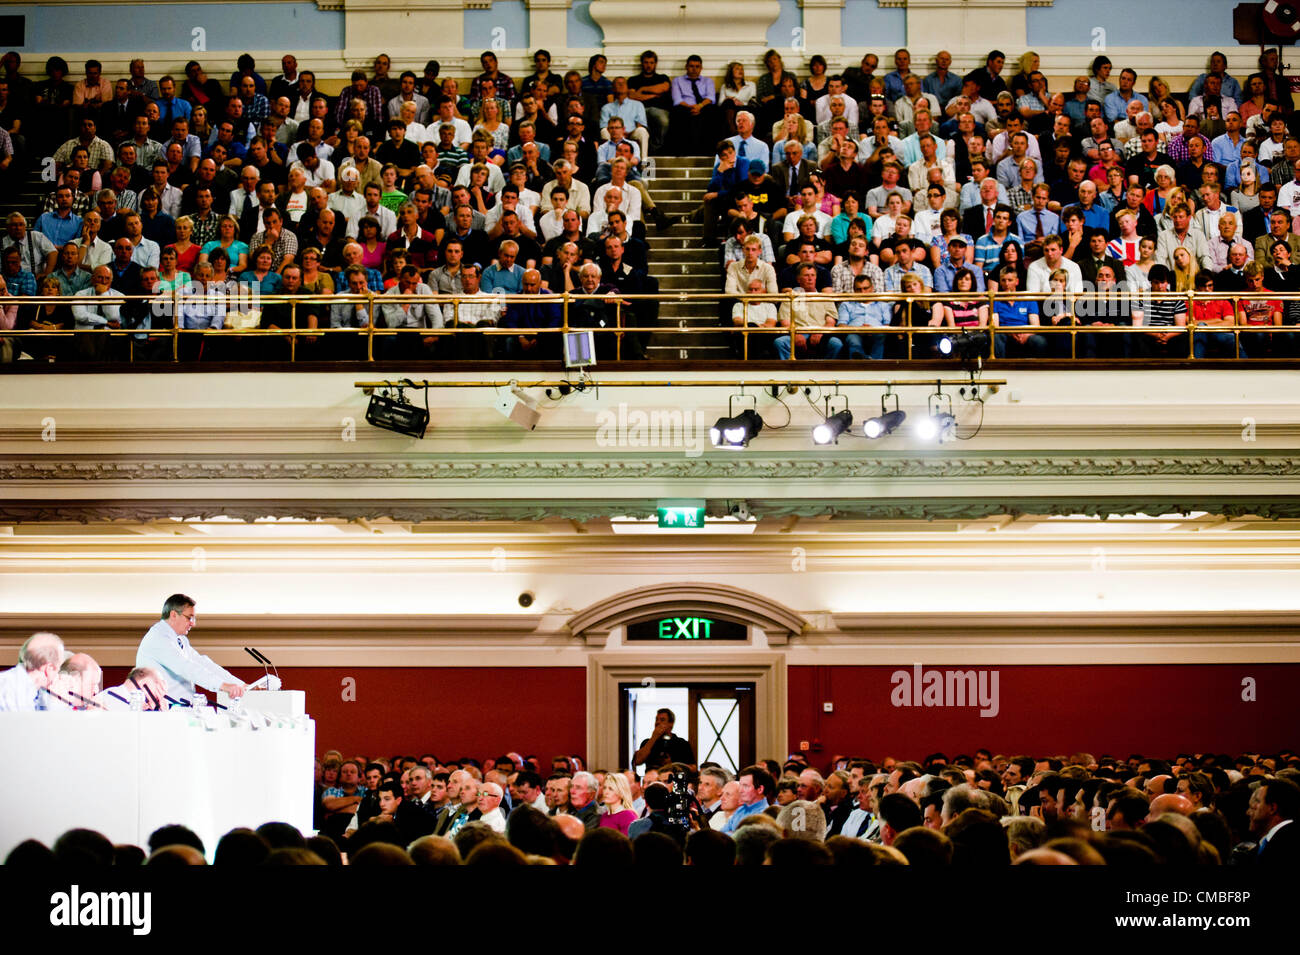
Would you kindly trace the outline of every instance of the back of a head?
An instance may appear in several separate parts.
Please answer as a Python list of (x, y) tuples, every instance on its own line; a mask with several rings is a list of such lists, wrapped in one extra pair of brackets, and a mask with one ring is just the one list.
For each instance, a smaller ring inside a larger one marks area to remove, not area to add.
[(161, 826), (151, 834), (148, 841), (148, 847), (151, 852), (165, 846), (182, 845), (189, 846), (197, 850), (201, 854), (205, 853), (205, 847), (199, 836), (187, 827), (177, 824)]
[(1146, 824), (1141, 831), (1154, 841), (1157, 853), (1166, 865), (1195, 865), (1199, 862), (1196, 847), (1186, 833), (1169, 819), (1163, 817)]
[(953, 842), (953, 864), (959, 866), (975, 866), (984, 867), (1009, 865), (1011, 861), (1007, 834), (994, 814), (981, 809), (966, 809), (942, 831)]
[(834, 858), (823, 843), (805, 838), (782, 838), (768, 846), (764, 864), (774, 866), (834, 865)]
[(1160, 865), (1154, 841), (1142, 831), (1126, 831), (1108, 832), (1104, 838), (1098, 839), (1095, 846), (1108, 866), (1146, 867)]
[(20, 650), (19, 661), (28, 672), (48, 665), (61, 665), (64, 651), (63, 641), (57, 635), (49, 632), (38, 632), (29, 637)]
[(920, 808), (908, 797), (900, 793), (890, 793), (879, 800), (880, 813), (885, 823), (898, 833), (922, 825), (922, 817)]
[(875, 866), (877, 862), (877, 857), (872, 851), (871, 846), (866, 842), (840, 835), (830, 837), (825, 842), (826, 848), (831, 852), (835, 865), (840, 866), (860, 867)]
[(306, 838), (306, 849), (321, 858), (327, 866), (341, 866), (343, 861), (339, 846), (328, 836), (318, 835)]
[(285, 847), (272, 850), (263, 862), (263, 866), (275, 867), (292, 866), (323, 866), (327, 863), (317, 854), (305, 848), (299, 847)]
[(737, 865), (762, 866), (764, 862), (768, 848), (781, 839), (781, 834), (773, 827), (755, 825), (738, 827), (735, 834), (735, 861)]
[(54, 860), (61, 866), (102, 867), (111, 866), (114, 860), (114, 846), (102, 833), (88, 829), (72, 829), (61, 835), (56, 841), (53, 847)]
[(199, 866), (206, 866), (207, 862), (202, 853), (188, 845), (176, 844), (163, 846), (154, 850), (150, 855), (146, 863), (148, 867), (169, 868)]
[(895, 838), (893, 846), (905, 856), (910, 866), (947, 866), (952, 864), (954, 851), (953, 842), (941, 832), (919, 826), (915, 826), (904, 831)]
[(524, 866), (528, 864), (525, 854), (515, 847), (504, 841), (495, 839), (482, 841), (473, 849), (465, 861), (465, 866), (489, 866), (494, 867), (517, 866)]
[(36, 869), (53, 868), (56, 864), (55, 853), (38, 840), (30, 839), (17, 844), (9, 853), (4, 860), (5, 869), (21, 868)]
[(631, 866), (635, 860), (632, 842), (615, 829), (607, 828), (599, 828), (587, 833), (579, 843), (573, 861), (573, 865), (589, 865), (609, 867), (624, 866)]
[(1062, 853), (1075, 860), (1078, 865), (1105, 865), (1106, 861), (1097, 849), (1086, 840), (1081, 838), (1059, 838), (1050, 840), (1043, 844), (1042, 848), (1048, 850)]
[(140, 847), (130, 844), (119, 844), (114, 846), (114, 866), (123, 868), (138, 867), (144, 865), (147, 859), (145, 851)]
[(351, 853), (370, 845), (378, 843), (384, 843), (405, 848), (405, 843), (398, 828), (394, 822), (387, 820), (371, 819), (361, 825), (349, 841), (349, 852)]
[(430, 835), (419, 838), (408, 847), (408, 853), (417, 866), (457, 866), (461, 861), (455, 843), (446, 837)]
[(467, 859), (474, 849), (482, 842), (495, 839), (503, 841), (505, 840), (488, 825), (480, 820), (476, 820), (467, 823), (454, 835), (453, 841), (461, 859)]
[(686, 839), (685, 854), (691, 865), (699, 867), (729, 867), (735, 865), (737, 852), (736, 841), (726, 834), (707, 828), (691, 833)]
[(376, 842), (366, 846), (354, 855), (350, 856), (350, 865), (354, 867), (368, 867), (409, 866), (414, 864), (405, 849), (400, 846), (385, 842)]
[(529, 805), (522, 805), (511, 812), (506, 825), (506, 837), (508, 842), (525, 854), (548, 856), (554, 855), (557, 825), (551, 817)]
[(264, 839), (272, 849), (287, 848), (305, 848), (305, 840), (300, 831), (289, 823), (281, 822), (269, 822), (257, 827), (256, 833)]
[(1001, 820), (1001, 825), (1006, 829), (1009, 849), (1013, 849), (1017, 855), (1038, 847), (1043, 840), (1046, 827), (1041, 818), (1029, 816), (1016, 816), (1006, 815)]
[(634, 864), (638, 866), (682, 866), (684, 861), (683, 850), (676, 840), (664, 833), (651, 831), (640, 836), (633, 842)]
[(256, 832), (246, 828), (237, 828), (227, 833), (219, 840), (214, 857), (214, 865), (255, 866), (262, 864), (272, 848), (265, 839)]
[(827, 826), (825, 814), (820, 805), (809, 800), (796, 800), (780, 808), (777, 818), (777, 822), (786, 838), (806, 839), (818, 842), (824, 841)]

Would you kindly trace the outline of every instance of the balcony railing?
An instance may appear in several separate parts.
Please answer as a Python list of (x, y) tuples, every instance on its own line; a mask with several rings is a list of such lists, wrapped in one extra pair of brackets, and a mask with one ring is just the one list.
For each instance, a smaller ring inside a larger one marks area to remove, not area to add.
[[(171, 320), (189, 305), (229, 303), (230, 296), (137, 295), (108, 298), (112, 305), (147, 302), (150, 315), (137, 324), (102, 328), (0, 330), (0, 338), (13, 340), (15, 357), (38, 340), (84, 342), (104, 338), (117, 343), (110, 358), (61, 357), (58, 363), (94, 361), (148, 363), (210, 360), (202, 345), (279, 338), (288, 346), (276, 361), (446, 361), (462, 355), (440, 355), (423, 359), (383, 354), (385, 343), (409, 337), (445, 340), (479, 339), (474, 357), (495, 359), (490, 340), (510, 337), (543, 338), (575, 331), (593, 331), (605, 354), (623, 362), (630, 337), (643, 341), (656, 334), (693, 338), (729, 336), (737, 359), (770, 358), (773, 341), (784, 336), (790, 343), (788, 363), (819, 360), (795, 347), (805, 336), (886, 336), (892, 350), (886, 361), (934, 361), (934, 340), (967, 332), (984, 332), (974, 352), (968, 344), (961, 358), (998, 362), (998, 341), (1008, 336), (1041, 335), (1055, 344), (1047, 358), (1091, 362), (1079, 349), (1084, 336), (1124, 336), (1124, 341), (1142, 342), (1157, 334), (1176, 344), (1138, 356), (1151, 361), (1184, 362), (1195, 358), (1196, 344), (1212, 334), (1223, 358), (1244, 362), (1260, 357), (1288, 360), (1300, 358), (1300, 325), (1258, 325), (1241, 323), (1241, 301), (1276, 300), (1300, 319), (1300, 293), (1161, 293), (1145, 292), (1032, 294), (1023, 292), (826, 294), (797, 291), (735, 296), (716, 293), (497, 295), (484, 296), (351, 294), (335, 295), (258, 295), (255, 303), (259, 314), (268, 305), (288, 304), (291, 327), (182, 328)], [(991, 318), (976, 325), (957, 326), (945, 324), (870, 326), (767, 327), (731, 324), (732, 305), (742, 303), (746, 318), (752, 306), (769, 302), (790, 312), (805, 302), (866, 302), (903, 303), (903, 316), (911, 315), (914, 306), (959, 302), (987, 304)], [(435, 304), (443, 311), (444, 327), (391, 328), (373, 323), (363, 328), (326, 326), (333, 306), (365, 304), (369, 316), (386, 305)], [(560, 324), (543, 328), (461, 324), (461, 309), (488, 303), (503, 309), (508, 305), (533, 303), (560, 307)], [(1138, 311), (1154, 300), (1178, 300), (1187, 304), (1187, 327), (1089, 323), (1086, 319), (1098, 309), (1113, 310), (1119, 301)], [(717, 325), (635, 325), (637, 302), (715, 302), (719, 309)], [(995, 303), (1030, 301), (1039, 305), (1039, 325), (997, 326)], [(87, 297), (2, 296), (0, 309), (17, 304), (20, 316), (30, 313), (30, 305), (86, 305)], [(609, 327), (571, 324), (571, 307), (587, 300), (605, 303)], [(1234, 318), (1231, 324), (1196, 324), (1196, 304), (1230, 301)], [(266, 358), (253, 359), (226, 348), (216, 360), (265, 364)], [(299, 327), (299, 313), (311, 311), (319, 308), (318, 327)], [(309, 348), (322, 340), (332, 344), (351, 340), (350, 348)], [(558, 360), (558, 341), (541, 360)], [(167, 327), (153, 327), (153, 316)]]

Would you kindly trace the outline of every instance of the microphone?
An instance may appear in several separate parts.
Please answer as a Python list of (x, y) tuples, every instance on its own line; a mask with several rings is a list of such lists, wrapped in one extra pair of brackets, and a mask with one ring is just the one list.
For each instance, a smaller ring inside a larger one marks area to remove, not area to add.
[(181, 707), (192, 707), (193, 704), (187, 700), (184, 701), (173, 698), (169, 695), (164, 694), (164, 697), (171, 705)]
[(252, 651), (256, 657), (258, 659), (274, 673), (278, 680), (278, 670), (275, 666), (269, 659), (254, 648)]
[(269, 672), (267, 669), (267, 661), (262, 655), (252, 648), (244, 647), (245, 652), (254, 658), (253, 659), (264, 666), (264, 677), (266, 677), (266, 682), (269, 683)]
[(88, 707), (93, 707), (99, 709), (107, 709), (103, 705), (97, 702), (92, 699), (88, 699), (74, 691), (69, 691), (72, 696), (84, 703)]

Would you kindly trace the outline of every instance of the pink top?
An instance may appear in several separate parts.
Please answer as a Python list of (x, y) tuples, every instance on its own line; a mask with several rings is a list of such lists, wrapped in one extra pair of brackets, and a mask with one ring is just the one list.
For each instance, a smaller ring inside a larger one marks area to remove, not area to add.
[(632, 810), (624, 810), (611, 815), (602, 815), (599, 819), (599, 827), (616, 829), (622, 834), (626, 836), (631, 823), (638, 818), (636, 813)]

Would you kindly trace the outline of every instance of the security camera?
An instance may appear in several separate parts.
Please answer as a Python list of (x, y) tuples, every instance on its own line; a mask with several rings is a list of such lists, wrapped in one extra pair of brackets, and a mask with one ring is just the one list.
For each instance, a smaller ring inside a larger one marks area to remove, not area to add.
[(518, 597), (518, 603), (521, 607), (526, 608), (531, 606), (535, 599), (535, 595), (530, 591), (524, 591)]
[(730, 515), (742, 521), (750, 520), (751, 514), (748, 504), (744, 501), (730, 502), (729, 510)]
[(540, 413), (536, 406), (536, 402), (518, 387), (512, 387), (509, 392), (498, 391), (495, 401), (495, 406), (499, 413), (512, 422), (525, 429), (530, 431), (535, 429), (540, 418)]

